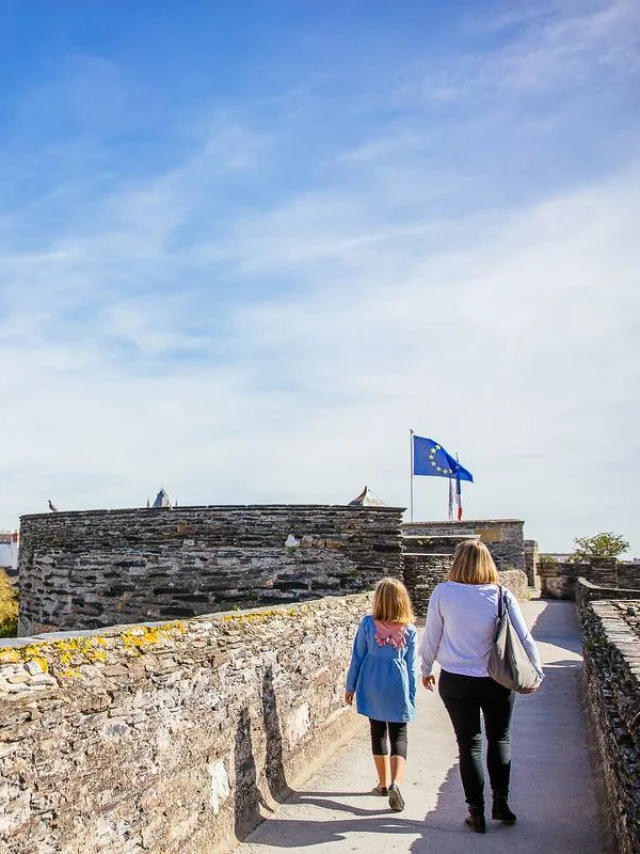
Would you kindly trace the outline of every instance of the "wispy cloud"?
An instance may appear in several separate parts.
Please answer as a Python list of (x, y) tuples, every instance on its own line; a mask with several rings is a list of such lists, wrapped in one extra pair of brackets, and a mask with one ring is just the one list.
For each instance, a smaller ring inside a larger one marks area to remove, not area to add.
[(575, 90), (589, 80), (597, 80), (599, 87), (612, 80), (619, 81), (640, 68), (640, 7), (632, 0), (599, 0), (590, 3), (548, 2), (533, 5), (523, 10), (483, 19), (478, 29), (488, 32), (513, 28), (513, 35), (500, 46), (485, 47), (452, 54), (443, 60), (418, 63), (397, 87), (395, 97), (398, 103), (455, 102), (459, 100), (516, 96), (558, 95)]
[[(634, 6), (617, 2), (586, 7), (545, 6), (541, 15), (494, 26), (507, 40), (463, 58), (452, 54), (439, 73), (457, 107), (439, 122), (413, 96), (434, 73), (415, 74), (419, 61), (408, 56), (406, 79), (413, 81), (401, 108), (361, 113), (361, 88), (342, 92), (343, 118), (328, 134), (316, 85), (293, 87), (269, 100), (251, 97), (233, 107), (203, 103), (179, 131), (180, 142), (152, 163), (122, 166), (105, 134), (82, 141), (84, 165), (100, 150), (100, 169), (77, 175), (68, 167), (21, 203), (6, 207), (0, 226), (0, 358), (7, 369), (0, 378), (7, 413), (0, 423), (5, 491), (0, 497), (0, 520), (11, 526), (16, 513), (43, 509), (49, 494), (63, 507), (140, 505), (161, 481), (180, 502), (347, 501), (367, 482), (388, 502), (406, 504), (407, 428), (431, 433), (458, 451), (477, 477), (466, 504), (470, 515), (521, 515), (547, 548), (565, 548), (573, 535), (620, 528), (640, 546), (631, 472), (638, 462), (637, 351), (639, 249), (635, 237), (640, 166), (617, 136), (611, 141), (616, 156), (604, 162), (585, 149), (582, 170), (548, 170), (563, 137), (574, 132), (562, 106), (567, 72), (582, 99), (601, 61), (627, 81), (637, 73), (628, 55)], [(542, 121), (538, 110), (519, 107), (520, 124), (513, 128), (512, 92), (549, 92), (545, 118), (528, 148), (517, 128)], [(437, 482), (419, 483), (418, 508), (423, 515), (439, 515), (446, 498)], [(477, 86), (493, 91), (494, 105), (460, 103)], [(105, 73), (128, 91), (122, 73), (108, 69)], [(637, 116), (630, 115), (624, 131), (637, 133)], [(390, 68), (386, 77), (392, 90), (398, 75)], [(607, 129), (594, 129), (603, 146)]]

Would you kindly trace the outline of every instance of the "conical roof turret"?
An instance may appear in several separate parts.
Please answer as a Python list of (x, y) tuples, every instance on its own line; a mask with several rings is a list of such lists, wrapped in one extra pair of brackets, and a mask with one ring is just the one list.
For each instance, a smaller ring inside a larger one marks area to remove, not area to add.
[(365, 486), (362, 492), (353, 500), (349, 502), (349, 506), (360, 506), (364, 507), (375, 506), (386, 506), (385, 502), (374, 496), (368, 486)]

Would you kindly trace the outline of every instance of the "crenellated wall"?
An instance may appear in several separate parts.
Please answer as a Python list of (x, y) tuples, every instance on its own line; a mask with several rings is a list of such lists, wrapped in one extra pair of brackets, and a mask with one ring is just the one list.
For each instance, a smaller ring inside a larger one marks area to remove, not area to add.
[(343, 705), (344, 680), (357, 623), (370, 606), (369, 596), (359, 595), (236, 613), (219, 614), (181, 622), (113, 627), (103, 631), (52, 634), (0, 644), (0, 850), (5, 854), (210, 854), (227, 851), (273, 807), (275, 802), (318, 755), (352, 735), (357, 716)]
[(22, 635), (60, 629), (95, 628), (125, 622), (190, 617), (230, 608), (304, 600), (371, 589), (380, 576), (402, 576), (400, 529), (403, 508), (305, 505), (301, 506), (259, 505), (52, 513), (27, 516), (21, 518), (20, 578), (21, 582), (20, 631)]

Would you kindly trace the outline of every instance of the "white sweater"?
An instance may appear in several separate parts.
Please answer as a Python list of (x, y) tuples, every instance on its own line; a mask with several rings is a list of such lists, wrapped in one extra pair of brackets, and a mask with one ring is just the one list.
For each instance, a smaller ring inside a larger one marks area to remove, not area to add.
[[(474, 585), (448, 581), (437, 585), (432, 593), (428, 608), (426, 626), (420, 650), (422, 675), (430, 675), (435, 661), (447, 672), (476, 677), (487, 677), (487, 665), (495, 633), (498, 607), (498, 586), (494, 584)], [(509, 591), (505, 590), (505, 599), (511, 621), (540, 677), (544, 676), (538, 650), (524, 620), (516, 599)]]

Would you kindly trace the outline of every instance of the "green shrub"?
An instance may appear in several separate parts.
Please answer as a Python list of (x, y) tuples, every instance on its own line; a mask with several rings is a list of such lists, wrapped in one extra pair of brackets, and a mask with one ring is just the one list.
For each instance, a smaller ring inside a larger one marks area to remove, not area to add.
[(10, 578), (4, 570), (0, 569), (0, 637), (14, 637), (17, 635), (18, 615), (18, 597), (17, 592), (11, 582)]
[(605, 532), (589, 537), (579, 537), (574, 539), (575, 548), (571, 556), (571, 561), (589, 561), (593, 559), (605, 558), (616, 558), (625, 552), (629, 549), (629, 542), (625, 540), (623, 536), (612, 532)]

